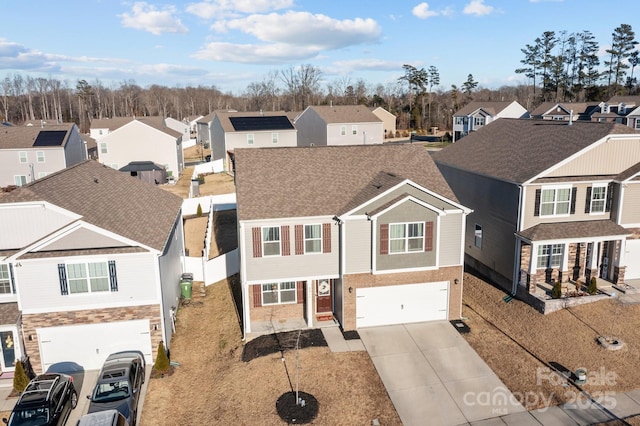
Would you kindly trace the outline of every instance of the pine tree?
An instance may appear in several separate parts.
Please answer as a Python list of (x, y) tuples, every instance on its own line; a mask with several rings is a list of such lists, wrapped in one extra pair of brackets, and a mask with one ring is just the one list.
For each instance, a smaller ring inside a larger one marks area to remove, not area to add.
[(616, 28), (612, 34), (612, 43), (611, 48), (606, 51), (610, 56), (608, 61), (604, 61), (609, 70), (605, 72), (608, 78), (608, 85), (611, 94), (615, 94), (624, 81), (624, 77), (629, 66), (626, 62), (638, 43), (635, 39), (635, 34), (630, 24), (622, 24)]
[(27, 386), (29, 384), (30, 380), (27, 374), (21, 361), (17, 359), (15, 366), (14, 376), (13, 381), (13, 388), (17, 393), (22, 393)]
[(202, 217), (203, 213), (201, 204), (199, 203), (197, 207), (197, 217)]
[(163, 374), (168, 372), (170, 367), (170, 362), (166, 352), (162, 341), (161, 340), (158, 346), (156, 361), (155, 360), (154, 369), (159, 373)]

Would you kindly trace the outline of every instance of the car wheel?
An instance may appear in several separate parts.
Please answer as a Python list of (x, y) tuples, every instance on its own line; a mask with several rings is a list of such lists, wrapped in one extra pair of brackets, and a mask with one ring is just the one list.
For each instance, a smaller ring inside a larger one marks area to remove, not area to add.
[(75, 409), (78, 403), (78, 399), (76, 391), (75, 390), (71, 392), (70, 399), (72, 409)]

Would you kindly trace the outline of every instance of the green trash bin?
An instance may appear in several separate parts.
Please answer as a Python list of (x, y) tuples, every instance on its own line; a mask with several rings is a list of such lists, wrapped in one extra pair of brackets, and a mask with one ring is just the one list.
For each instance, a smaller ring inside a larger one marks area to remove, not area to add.
[(181, 292), (181, 296), (185, 299), (191, 299), (192, 293), (192, 282), (190, 281), (184, 280), (180, 282)]

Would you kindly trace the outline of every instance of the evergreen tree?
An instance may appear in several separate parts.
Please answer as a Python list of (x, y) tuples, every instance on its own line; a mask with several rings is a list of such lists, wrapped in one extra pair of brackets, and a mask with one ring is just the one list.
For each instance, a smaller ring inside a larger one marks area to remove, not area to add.
[(162, 341), (160, 341), (157, 352), (157, 356), (154, 365), (154, 369), (159, 373), (163, 374), (168, 372), (170, 367), (170, 362), (166, 352)]
[(25, 390), (30, 381), (28, 376), (21, 361), (17, 359), (15, 366), (13, 381), (13, 388), (16, 392), (21, 393)]
[(613, 31), (612, 36), (612, 43), (611, 48), (605, 51), (610, 55), (609, 59), (604, 62), (608, 69), (605, 73), (607, 75), (608, 87), (611, 94), (615, 94), (624, 81), (624, 77), (629, 66), (624, 60), (628, 59), (638, 43), (635, 39), (635, 34), (630, 24), (622, 24)]
[(474, 81), (473, 75), (472, 74), (468, 74), (467, 80), (462, 85), (462, 89), (463, 93), (469, 97), (471, 97), (473, 90), (478, 86), (478, 82)]

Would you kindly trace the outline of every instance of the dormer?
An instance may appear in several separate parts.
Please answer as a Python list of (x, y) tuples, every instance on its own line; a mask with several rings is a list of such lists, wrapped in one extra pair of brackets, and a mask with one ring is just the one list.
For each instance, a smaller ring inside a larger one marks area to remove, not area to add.
[(610, 105), (608, 103), (604, 103), (601, 108), (603, 113), (607, 114), (610, 113)]
[(622, 115), (626, 114), (627, 110), (626, 104), (622, 102), (621, 102), (618, 107), (618, 114)]

